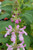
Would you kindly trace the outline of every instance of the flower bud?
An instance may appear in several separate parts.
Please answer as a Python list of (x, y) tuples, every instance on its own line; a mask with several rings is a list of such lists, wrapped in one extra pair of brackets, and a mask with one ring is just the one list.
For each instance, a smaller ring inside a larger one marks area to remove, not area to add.
[(19, 23), (18, 18), (15, 22), (15, 24), (18, 24)]

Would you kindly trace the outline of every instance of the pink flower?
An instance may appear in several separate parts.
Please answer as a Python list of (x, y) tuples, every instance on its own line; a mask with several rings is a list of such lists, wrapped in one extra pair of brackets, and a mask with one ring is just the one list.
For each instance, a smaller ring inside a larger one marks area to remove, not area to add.
[(8, 46), (7, 50), (13, 50), (13, 48), (9, 47)]
[(24, 41), (22, 41), (22, 44), (24, 44)]
[(6, 45), (7, 46), (9, 46), (7, 42)]
[(20, 47), (24, 48), (22, 47), (26, 47), (26, 44), (24, 45), (23, 46), (24, 42), (23, 40), (22, 43), (18, 44), (20, 45)]
[(23, 29), (26, 29), (26, 26), (24, 26)]
[(17, 8), (16, 9), (17, 11)]
[(10, 35), (11, 30), (12, 32), (12, 26), (11, 28), (9, 24), (9, 28), (11, 29), (8, 29), (8, 30), (4, 36), (5, 37), (7, 37), (7, 35)]
[(8, 28), (6, 27), (7, 32), (8, 30)]
[(13, 19), (11, 17), (11, 22), (13, 22)]
[(23, 30), (21, 31), (23, 31), (26, 36), (28, 34)]
[(24, 42), (23, 42), (19, 44), (20, 48), (23, 48), (23, 50), (25, 50), (24, 46), (25, 48), (26, 46), (26, 44), (24, 45), (23, 46)]
[(19, 29), (22, 30), (26, 29), (26, 26), (25, 26), (22, 28)]
[(23, 46), (26, 47), (26, 44)]
[(13, 50), (12, 46), (10, 44), (7, 49), (8, 50)]
[(11, 39), (11, 40), (14, 44), (15, 43), (15, 39), (16, 40), (14, 36), (12, 34)]
[(13, 20), (10, 21), (13, 22)]
[(16, 37), (15, 32), (12, 32), (11, 40), (14, 44), (16, 40)]
[(19, 44), (21, 49), (22, 47), (23, 49), (23, 44), (22, 43)]
[(19, 31), (19, 34), (23, 34), (23, 32)]
[(9, 27), (12, 31), (12, 26), (10, 25), (9, 26)]
[(13, 34), (16, 38), (15, 32), (12, 32), (12, 36)]
[(4, 37), (7, 37), (7, 34), (5, 34)]
[(18, 18), (15, 22), (15, 24), (18, 24), (19, 23)]
[(11, 34), (10, 33), (8, 30), (7, 32), (4, 36), (4, 37), (8, 37), (6, 36)]
[(25, 34), (26, 35), (28, 34), (23, 30), (27, 27), (25, 25), (24, 27), (19, 29)]
[(20, 13), (16, 14), (19, 15), (19, 14)]
[(6, 27), (7, 32), (6, 33), (4, 36), (4, 37), (8, 37), (6, 36), (11, 34), (10, 33), (12, 30), (12, 26), (10, 24), (9, 27), (11, 29), (9, 29)]
[(20, 28), (21, 32), (23, 29), (24, 28)]
[(19, 29), (19, 25), (17, 25), (16, 28)]
[(12, 17), (15, 17), (13, 14)]
[(24, 46), (23, 49), (24, 50), (25, 50)]
[(19, 19), (19, 22), (21, 22), (21, 19)]
[(20, 41), (24, 41), (23, 35), (21, 34), (19, 34), (19, 39)]

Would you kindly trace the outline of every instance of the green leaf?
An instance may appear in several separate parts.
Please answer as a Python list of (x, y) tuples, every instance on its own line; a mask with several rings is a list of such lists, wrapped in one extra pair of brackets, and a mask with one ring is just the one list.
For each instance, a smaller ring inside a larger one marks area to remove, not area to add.
[(29, 1), (33, 3), (33, 0), (31, 0)]
[(0, 43), (6, 43), (8, 40), (8, 38), (4, 38), (4, 35), (2, 34), (0, 34)]
[(24, 35), (24, 41), (26, 45), (26, 49), (28, 50), (30, 46), (30, 40), (29, 36)]
[(2, 19), (10, 15), (7, 13), (3, 13), (5, 14), (0, 15), (0, 19)]
[(29, 1), (30, 0), (24, 0), (25, 3)]
[(3, 36), (4, 35), (0, 34), (0, 38), (3, 38)]
[(8, 11), (9, 12), (10, 10), (10, 13), (13, 9), (12, 10), (12, 5), (6, 5), (8, 6), (1, 7), (1, 9), (7, 12)]
[(5, 43), (9, 40), (7, 38), (0, 38), (0, 43)]
[(31, 25), (31, 29), (33, 30), (33, 22)]
[(10, 21), (5, 22), (7, 21), (0, 21), (0, 32), (3, 31), (4, 31), (6, 30), (6, 26), (7, 28), (10, 24), (13, 28), (14, 27), (14, 23), (13, 23), (9, 20)]
[(31, 8), (31, 4), (24, 4), (25, 8), (26, 6)]
[(23, 0), (18, 0), (18, 1), (20, 8), (23, 2)]
[(27, 20), (31, 23), (33, 22), (33, 18), (31, 14), (27, 13), (24, 13), (23, 15), (26, 19)]
[(9, 4), (13, 4), (15, 2), (8, 0), (7, 2), (6, 0), (2, 2), (2, 6), (5, 6)]

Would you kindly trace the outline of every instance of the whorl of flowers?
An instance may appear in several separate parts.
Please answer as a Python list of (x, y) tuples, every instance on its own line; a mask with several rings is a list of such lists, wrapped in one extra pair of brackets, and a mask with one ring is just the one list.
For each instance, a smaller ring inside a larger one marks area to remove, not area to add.
[[(19, 12), (17, 11), (17, 13), (16, 13), (12, 11), (11, 13), (13, 14), (11, 20), (10, 18), (11, 22), (14, 22), (15, 24), (15, 28), (11, 28), (13, 27), (10, 25), (8, 26), (9, 28), (6, 27), (7, 32), (5, 32), (7, 33), (3, 36), (6, 37), (9, 35), (11, 35), (10, 41), (11, 40), (13, 42), (12, 45), (8, 45), (10, 44), (6, 43), (7, 48), (8, 46), (7, 50), (12, 50), (16, 48), (16, 50), (20, 50), (21, 47), (23, 50), (25, 50), (26, 44), (23, 43), (25, 43), (24, 40), (23, 34), (25, 34), (27, 37), (27, 33), (23, 30), (26, 29), (26, 26), (22, 27), (24, 28), (20, 28), (20, 26), (16, 24), (20, 24), (18, 23), (22, 21), (21, 20), (19, 16)], [(18, 44), (18, 40), (22, 42)], [(18, 39), (17, 41), (17, 37), (18, 35)], [(15, 9), (17, 10), (17, 8)]]
[(15, 19), (15, 15), (12, 15), (11, 22), (15, 22), (15, 24), (19, 24), (20, 21), (21, 23), (21, 19), (17, 17)]
[[(24, 39), (23, 35), (24, 33), (27, 37), (27, 33), (23, 30), (26, 29), (26, 26), (25, 26), (22, 28), (21, 29), (19, 25), (16, 26), (16, 29), (13, 29), (11, 25), (9, 25), (9, 30), (6, 26), (7, 33), (6, 31), (6, 34), (3, 36), (6, 37), (11, 34), (11, 38), (10, 39), (13, 43), (13, 45), (11, 45), (5, 44), (8, 46), (7, 50), (13, 50), (16, 46), (17, 50), (20, 50), (20, 48), (24, 48), (22, 49), (25, 50), (24, 46), (25, 47), (27, 46), (25, 45), (27, 44), (23, 45), (24, 43)], [(17, 35), (15, 34), (18, 34), (19, 39), (21, 42), (21, 43), (16, 45)]]
[[(21, 23), (21, 19), (17, 16), (19, 16), (19, 13), (15, 14), (16, 13), (10, 12), (13, 14), (11, 20), (10, 18), (11, 22), (15, 22), (15, 24), (19, 24), (20, 21)], [(17, 8), (16, 7), (16, 9), (17, 9)]]

